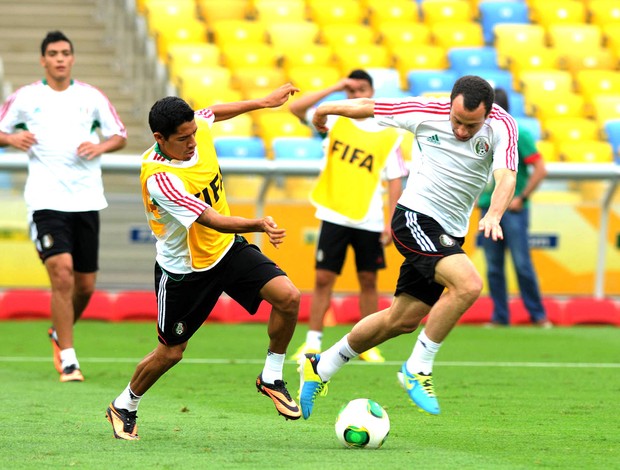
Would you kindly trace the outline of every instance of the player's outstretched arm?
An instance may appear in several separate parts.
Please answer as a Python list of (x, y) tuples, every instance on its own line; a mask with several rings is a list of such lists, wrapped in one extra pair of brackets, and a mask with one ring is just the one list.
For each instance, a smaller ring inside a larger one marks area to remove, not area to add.
[(319, 105), (316, 110), (313, 119), (313, 124), (319, 132), (324, 133), (329, 130), (325, 127), (328, 115), (337, 115), (355, 119), (369, 118), (374, 116), (374, 108), (375, 100), (370, 98), (357, 98), (355, 99), (342, 100), (325, 102)]
[(255, 110), (267, 108), (272, 108), (281, 106), (295, 93), (300, 91), (291, 84), (287, 83), (273, 91), (265, 97), (256, 99), (229, 103), (216, 104), (208, 108), (215, 114), (215, 121), (220, 121), (230, 119), (238, 115)]
[(272, 217), (268, 216), (258, 219), (252, 219), (236, 216), (225, 216), (218, 213), (209, 206), (198, 218), (197, 222), (203, 225), (223, 233), (238, 233), (263, 232), (268, 235), (270, 243), (276, 248), (283, 242), (286, 235), (286, 230), (278, 227)]

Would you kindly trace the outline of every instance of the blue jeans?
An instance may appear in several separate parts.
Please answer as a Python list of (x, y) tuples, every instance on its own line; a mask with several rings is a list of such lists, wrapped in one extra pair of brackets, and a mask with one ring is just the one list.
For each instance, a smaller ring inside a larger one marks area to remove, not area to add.
[[(505, 273), (505, 255), (507, 248), (510, 252), (517, 276), (519, 288), (523, 302), (533, 322), (546, 320), (546, 316), (542, 302), (537, 277), (532, 264), (528, 240), (529, 224), (529, 212), (528, 207), (519, 212), (505, 211), (500, 224), (503, 231), (504, 239), (496, 242), (489, 238), (481, 237), (487, 265), (487, 277), (490, 294), (494, 304), (492, 321), (501, 324), (509, 324), (509, 316), (507, 285)], [(485, 208), (482, 212), (482, 217), (486, 212)]]

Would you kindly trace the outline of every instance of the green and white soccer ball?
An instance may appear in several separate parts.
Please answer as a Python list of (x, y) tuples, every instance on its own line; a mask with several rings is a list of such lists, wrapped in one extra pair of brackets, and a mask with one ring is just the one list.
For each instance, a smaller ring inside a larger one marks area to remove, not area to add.
[(372, 400), (364, 398), (359, 398), (351, 401), (342, 407), (338, 414), (335, 425), (335, 429), (338, 440), (345, 446), (351, 448), (361, 448), (376, 449), (382, 446), (388, 435), (390, 428), (390, 421), (387, 413), (379, 404)]

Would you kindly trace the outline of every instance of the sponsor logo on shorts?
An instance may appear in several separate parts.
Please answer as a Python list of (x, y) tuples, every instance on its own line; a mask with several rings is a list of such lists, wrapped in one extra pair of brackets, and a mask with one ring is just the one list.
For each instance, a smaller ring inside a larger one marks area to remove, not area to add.
[(454, 239), (448, 235), (447, 234), (444, 234), (440, 235), (439, 240), (440, 244), (445, 247), (451, 247), (455, 245), (456, 243)]
[(316, 258), (318, 262), (322, 262), (324, 259), (324, 252), (321, 250), (317, 250)]
[(182, 336), (184, 334), (186, 327), (184, 323), (185, 322), (177, 322), (176, 324), (175, 322), (173, 329), (174, 333), (178, 336)]
[(45, 234), (41, 239), (41, 242), (43, 249), (50, 249), (54, 245), (54, 241), (53, 237), (49, 234)]

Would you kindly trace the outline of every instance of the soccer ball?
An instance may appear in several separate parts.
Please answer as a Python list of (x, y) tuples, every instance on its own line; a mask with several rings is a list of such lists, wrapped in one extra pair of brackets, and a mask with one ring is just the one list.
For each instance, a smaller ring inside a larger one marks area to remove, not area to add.
[(338, 440), (346, 447), (353, 448), (363, 448), (376, 449), (382, 446), (388, 435), (390, 428), (390, 421), (387, 413), (379, 404), (372, 400), (364, 398), (359, 398), (351, 401), (342, 407), (338, 414), (335, 425), (335, 429)]

